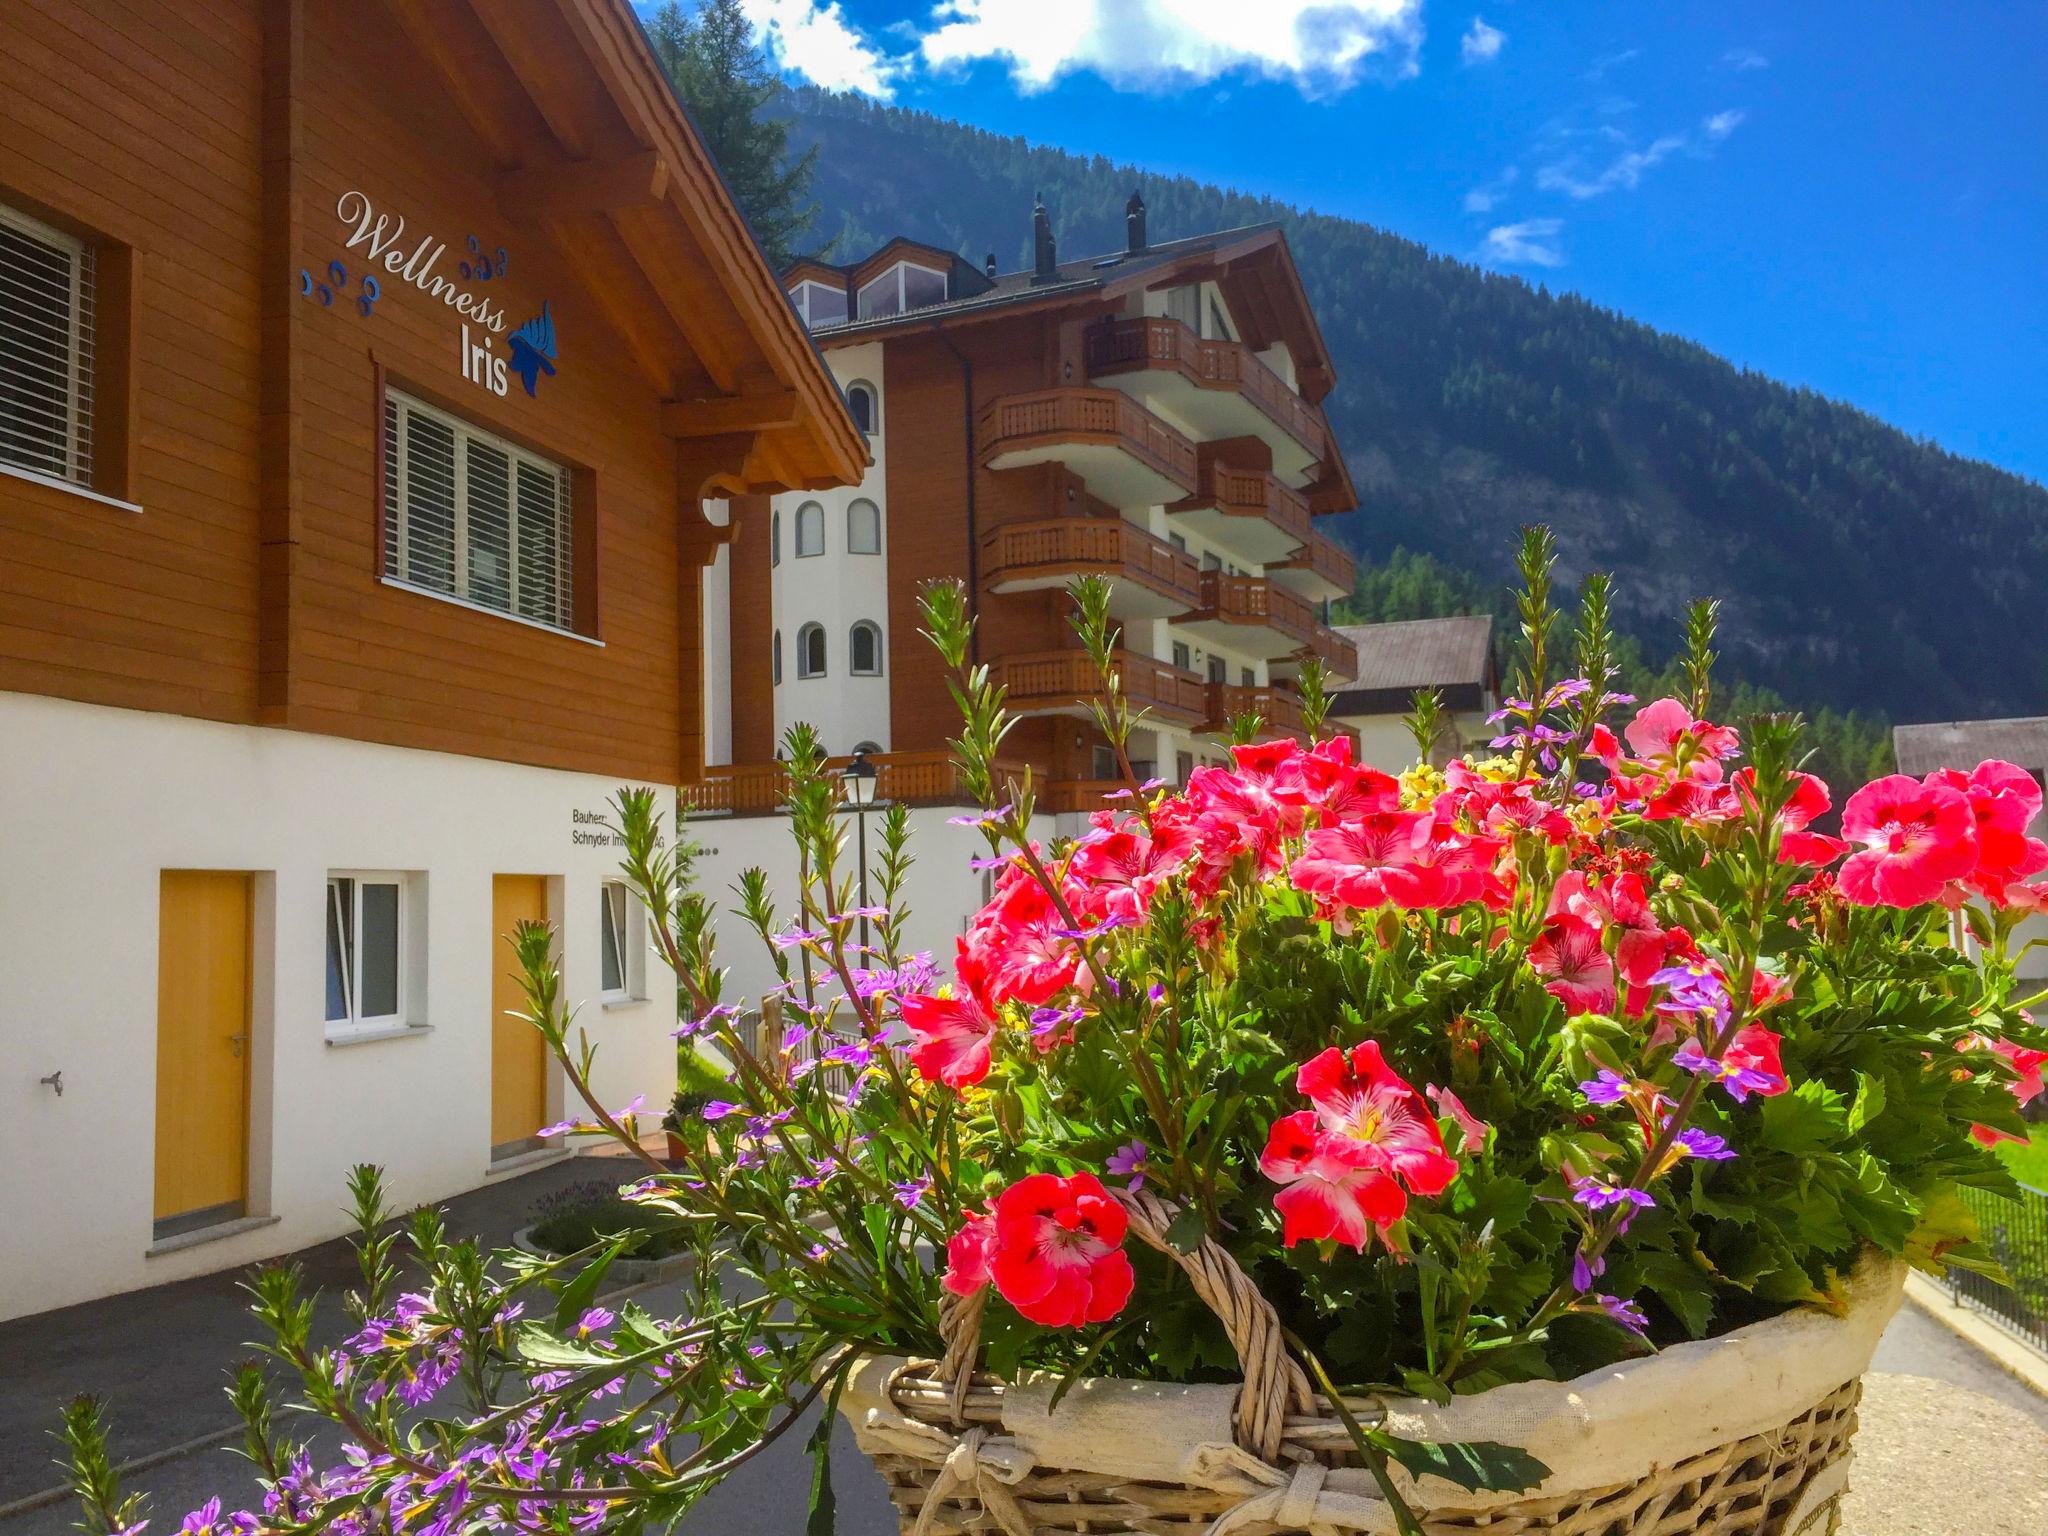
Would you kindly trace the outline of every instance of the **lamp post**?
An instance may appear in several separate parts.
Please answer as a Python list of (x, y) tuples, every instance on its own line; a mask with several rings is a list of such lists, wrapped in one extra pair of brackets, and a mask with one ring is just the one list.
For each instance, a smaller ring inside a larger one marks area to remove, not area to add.
[(868, 859), (865, 840), (865, 817), (874, 800), (879, 774), (877, 766), (870, 761), (864, 749), (858, 749), (841, 775), (843, 798), (855, 812), (857, 823), (857, 852), (859, 864), (859, 901), (862, 912), (860, 933), (864, 968), (868, 965), (869, 928), (868, 909)]

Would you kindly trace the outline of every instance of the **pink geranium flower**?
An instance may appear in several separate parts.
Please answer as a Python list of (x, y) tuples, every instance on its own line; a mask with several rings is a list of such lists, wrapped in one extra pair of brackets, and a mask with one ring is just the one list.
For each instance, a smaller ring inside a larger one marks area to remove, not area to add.
[(1393, 1172), (1416, 1194), (1434, 1197), (1457, 1175), (1458, 1163), (1446, 1153), (1435, 1119), (1423, 1097), (1385, 1063), (1379, 1044), (1368, 1039), (1347, 1054), (1332, 1046), (1302, 1066), (1297, 1075), (1297, 1089), (1311, 1099), (1319, 1123), (1327, 1137), (1366, 1149), (1370, 1161)]
[(1283, 1185), (1273, 1202), (1282, 1219), (1283, 1246), (1291, 1247), (1300, 1241), (1336, 1240), (1363, 1252), (1374, 1231), (1384, 1232), (1404, 1216), (1408, 1199), (1395, 1176), (1369, 1158), (1360, 1144), (1326, 1136), (1313, 1109), (1285, 1116), (1272, 1126), (1260, 1167), (1268, 1178)]
[(1195, 835), (1184, 817), (1157, 817), (1149, 834), (1136, 822), (1113, 824), (1105, 813), (1098, 822), (1096, 832), (1077, 849), (1070, 870), (1084, 889), (1083, 909), (1090, 915), (1142, 920), (1158, 887), (1182, 869), (1194, 853)]
[(1936, 900), (1946, 882), (1964, 878), (1975, 869), (1978, 856), (1976, 821), (1966, 796), (1948, 784), (1920, 782), (1906, 775), (1890, 775), (1871, 782), (1852, 794), (1842, 814), (1843, 837), (1856, 848), (1838, 874), (1838, 886), (1845, 898), (1856, 905), (1908, 907)]
[[(993, 1038), (1000, 1024), (972, 986), (964, 983), (947, 995), (911, 995), (901, 999), (901, 1020), (916, 1039), (911, 1054), (912, 1066), (928, 1081), (942, 1082), (958, 1090), (981, 1082), (990, 1070)], [(973, 974), (973, 964), (964, 955), (959, 966), (964, 978)]]
[[(1987, 1050), (2003, 1058), (2013, 1070), (2015, 1079), (2011, 1086), (2015, 1098), (2023, 1108), (2044, 1092), (2044, 1069), (2048, 1069), (2048, 1051), (2024, 1047), (2003, 1039), (1973, 1035), (1957, 1042), (1957, 1050)], [(1990, 1146), (2002, 1141), (2023, 1141), (2023, 1137), (1980, 1124), (1972, 1124), (1971, 1135), (1981, 1144)]]
[(1044, 1003), (1075, 980), (1080, 961), (1078, 949), (1048, 893), (1027, 873), (1013, 880), (976, 918), (961, 942), (961, 953), (982, 978), (988, 1001), (994, 1005), (1015, 1001), (1034, 1007)]
[[(1404, 895), (1422, 895), (1414, 867), (1431, 833), (1434, 818), (1423, 812), (1382, 811), (1341, 826), (1317, 828), (1306, 836), (1304, 854), (1292, 865), (1291, 876), (1297, 887), (1359, 909), (1377, 908)], [(1402, 904), (1425, 905), (1421, 900)]]
[(2008, 904), (2007, 889), (2048, 867), (2048, 843), (2026, 836), (2026, 828), (2042, 809), (2042, 789), (2025, 769), (2001, 760), (1985, 760), (1967, 774), (1953, 769), (1937, 770), (1924, 781), (1957, 790), (1969, 804), (1977, 834), (1978, 862), (1966, 881), (1979, 894), (2001, 907)]
[(994, 1237), (990, 1272), (998, 1292), (1029, 1320), (1054, 1328), (1104, 1322), (1122, 1310), (1134, 1286), (1134, 1271), (1121, 1246), (1129, 1224), (1125, 1211), (1094, 1175), (1083, 1172), (1066, 1177), (1042, 1173), (1028, 1176), (1001, 1193), (994, 1206)]
[(996, 1224), (992, 1213), (978, 1213), (970, 1209), (963, 1212), (964, 1224), (948, 1242), (946, 1271), (941, 1284), (957, 1295), (970, 1296), (991, 1282), (992, 1260), (996, 1242)]
[(1558, 999), (1570, 1014), (1612, 1011), (1617, 999), (1614, 969), (1604, 947), (1600, 926), (1581, 913), (1566, 910), (1550, 916), (1528, 952), (1531, 966), (1545, 981), (1545, 989)]

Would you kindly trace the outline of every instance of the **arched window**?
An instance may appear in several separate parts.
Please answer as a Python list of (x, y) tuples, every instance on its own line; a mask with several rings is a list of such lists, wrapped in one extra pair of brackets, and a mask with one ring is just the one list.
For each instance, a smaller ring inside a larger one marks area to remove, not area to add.
[(797, 510), (795, 530), (795, 553), (798, 558), (820, 556), (824, 553), (824, 509), (819, 502), (806, 502)]
[(853, 624), (850, 635), (849, 668), (850, 674), (864, 676), (880, 676), (882, 671), (882, 640), (880, 628), (870, 621), (861, 621)]
[(782, 640), (780, 630), (773, 631), (771, 654), (771, 679), (773, 684), (778, 685), (782, 682)]
[(824, 628), (818, 623), (806, 623), (797, 632), (797, 666), (799, 678), (816, 678), (826, 675), (826, 640)]
[(863, 498), (855, 500), (849, 505), (847, 515), (847, 550), (853, 554), (879, 554), (881, 538), (880, 529), (881, 519), (879, 510), (875, 502)]
[(856, 744), (853, 750), (855, 755), (864, 754), (872, 757), (880, 754), (882, 750), (878, 743), (872, 740), (865, 740)]
[(864, 434), (871, 437), (879, 432), (878, 396), (872, 386), (864, 382), (856, 382), (847, 387), (846, 398), (850, 414), (855, 423)]
[(770, 530), (770, 544), (771, 566), (780, 565), (781, 524), (779, 511), (772, 511), (771, 515)]

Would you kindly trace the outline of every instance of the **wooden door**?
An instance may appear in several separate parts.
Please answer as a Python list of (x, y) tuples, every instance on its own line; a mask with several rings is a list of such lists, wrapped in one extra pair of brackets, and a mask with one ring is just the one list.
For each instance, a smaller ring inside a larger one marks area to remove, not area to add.
[(513, 1015), (524, 1013), (526, 1000), (510, 935), (521, 920), (544, 922), (547, 917), (547, 882), (544, 876), (498, 875), (493, 877), (493, 917), (491, 937), (492, 1011), (492, 1156), (500, 1159), (532, 1148), (535, 1134), (547, 1121), (547, 1084), (549, 1059), (544, 1039), (532, 1025)]
[(154, 1214), (158, 1238), (247, 1214), (251, 955), (251, 878), (243, 873), (168, 870), (161, 873), (157, 1028)]

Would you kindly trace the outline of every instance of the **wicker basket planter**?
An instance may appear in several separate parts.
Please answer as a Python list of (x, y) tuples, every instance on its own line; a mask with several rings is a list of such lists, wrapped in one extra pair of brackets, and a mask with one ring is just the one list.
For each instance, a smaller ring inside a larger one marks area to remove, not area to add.
[[(1223, 1250), (1209, 1245), (1191, 1255), (1172, 1254), (1225, 1324), (1247, 1368), (1244, 1384), (1187, 1386), (1108, 1379), (1078, 1381), (1051, 1411), (1052, 1378), (1009, 1383), (971, 1371), (980, 1299), (949, 1307), (947, 1361), (875, 1357), (860, 1361), (840, 1400), (860, 1447), (886, 1479), (907, 1536), (1113, 1536), (1276, 1536), (1280, 1533), (1393, 1532), (1396, 1524), (1341, 1425), (1282, 1351), (1277, 1318)], [(1872, 1258), (1853, 1277), (1845, 1316), (1805, 1309), (1561, 1383), (1523, 1382), (1437, 1405), (1402, 1397), (1353, 1403), (1354, 1414), (1413, 1440), (1506, 1442), (1529, 1450), (1552, 1470), (1539, 1490), (1480, 1494), (1394, 1469), (1398, 1485), (1430, 1536), (1545, 1532), (1563, 1536), (1825, 1536), (1835, 1530), (1863, 1373), (1903, 1290), (1903, 1266)], [(1142, 1195), (1127, 1198), (1133, 1234), (1164, 1252), (1170, 1208)]]

